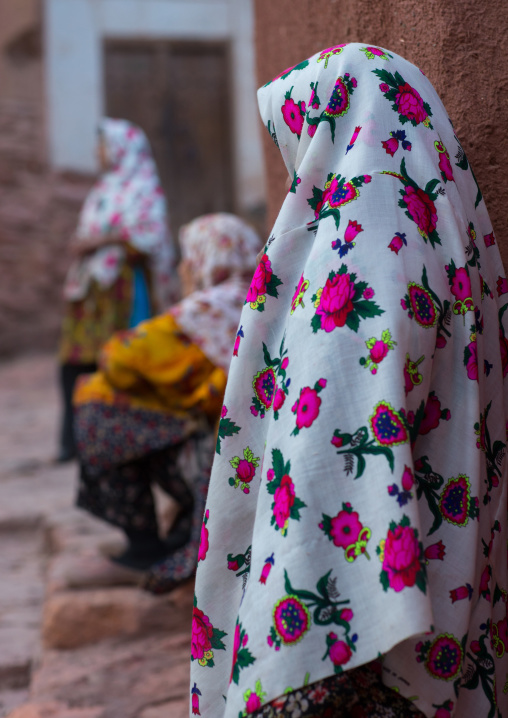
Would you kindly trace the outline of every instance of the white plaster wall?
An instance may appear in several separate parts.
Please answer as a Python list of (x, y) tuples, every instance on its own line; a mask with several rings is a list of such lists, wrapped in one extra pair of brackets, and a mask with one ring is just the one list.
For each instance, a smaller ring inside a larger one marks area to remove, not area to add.
[(103, 112), (104, 98), (102, 52), (102, 42), (105, 37), (128, 38), (140, 37), (147, 38), (222, 40), (229, 39), (232, 43), (234, 155), (237, 199), (241, 209), (248, 209), (264, 202), (264, 182), (261, 141), (255, 92), (253, 0), (44, 0), (47, 107), (50, 157), (54, 169), (90, 172), (96, 170), (95, 149), (96, 126)]

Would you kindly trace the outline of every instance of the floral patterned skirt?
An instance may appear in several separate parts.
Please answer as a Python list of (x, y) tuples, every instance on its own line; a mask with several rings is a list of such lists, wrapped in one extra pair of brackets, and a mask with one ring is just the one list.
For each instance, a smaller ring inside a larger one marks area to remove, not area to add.
[(382, 684), (379, 664), (375, 662), (322, 680), (286, 694), (252, 713), (252, 718), (426, 718), (409, 700)]

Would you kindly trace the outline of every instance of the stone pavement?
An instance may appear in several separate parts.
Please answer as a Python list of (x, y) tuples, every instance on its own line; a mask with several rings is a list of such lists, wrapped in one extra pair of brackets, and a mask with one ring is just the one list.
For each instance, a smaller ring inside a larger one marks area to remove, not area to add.
[(183, 718), (188, 715), (189, 649), (192, 585), (188, 584), (167, 596), (154, 597), (133, 587), (70, 589), (65, 579), (78, 563), (95, 558), (101, 545), (121, 544), (121, 533), (73, 508), (77, 469), (75, 464), (54, 465), (58, 412), (55, 358), (44, 355), (13, 360), (0, 366), (0, 718)]

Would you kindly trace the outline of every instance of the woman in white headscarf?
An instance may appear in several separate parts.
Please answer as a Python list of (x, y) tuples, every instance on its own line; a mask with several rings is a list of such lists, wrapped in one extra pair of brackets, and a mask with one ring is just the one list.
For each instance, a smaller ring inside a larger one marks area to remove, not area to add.
[(65, 408), (62, 426), (60, 460), (71, 459), (75, 452), (72, 424), (71, 398), (76, 377), (81, 373), (94, 371), (100, 348), (113, 332), (133, 326), (167, 305), (175, 287), (171, 286), (174, 252), (168, 229), (166, 204), (156, 168), (147, 139), (142, 130), (125, 120), (105, 118), (99, 126), (98, 153), (102, 174), (91, 190), (83, 206), (71, 247), (75, 259), (69, 270), (64, 287), (65, 311), (60, 348), (61, 377)]
[[(81, 381), (75, 393), (76, 433), (81, 469), (78, 505), (98, 517), (122, 529), (128, 540), (126, 550), (114, 559), (116, 564), (139, 572), (135, 579), (157, 562), (148, 579), (148, 589), (163, 593), (194, 574), (202, 528), (202, 519), (224, 389), (240, 315), (261, 243), (255, 231), (241, 219), (225, 212), (199, 217), (182, 228), (179, 235), (182, 254), (181, 275), (186, 297), (167, 312), (140, 324), (133, 330), (116, 333), (102, 349), (99, 372)], [(160, 535), (152, 490), (156, 483), (179, 503), (178, 519), (168, 539)], [(83, 566), (77, 581), (91, 581), (98, 574), (106, 580), (119, 580), (124, 574), (103, 561), (96, 564), (87, 572)], [(228, 431), (228, 421), (223, 417), (220, 434)]]
[(225, 397), (230, 431), (215, 459), (206, 509), (206, 536), (197, 573), (192, 640), (192, 712), (207, 718), (254, 716), (407, 716), (489, 718), (508, 714), (505, 680), (508, 672), (507, 482), (508, 346), (505, 309), (508, 286), (485, 203), (441, 101), (424, 73), (402, 58), (379, 47), (353, 44), (331, 47), (286, 71), (258, 92), (261, 115), (286, 164), (292, 183), (253, 279), (241, 320), (244, 338), (231, 366)]

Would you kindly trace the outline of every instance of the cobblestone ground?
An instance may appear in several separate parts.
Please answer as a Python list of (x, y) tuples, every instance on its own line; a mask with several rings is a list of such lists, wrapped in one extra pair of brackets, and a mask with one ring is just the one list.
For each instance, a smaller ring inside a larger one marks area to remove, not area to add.
[(188, 665), (192, 585), (188, 584), (167, 596), (153, 597), (133, 587), (70, 589), (67, 577), (86, 561), (97, 557), (101, 545), (121, 543), (121, 534), (73, 508), (77, 469), (75, 464), (54, 465), (58, 403), (55, 360), (47, 355), (20, 359), (0, 366), (0, 718), (180, 718), (188, 715)]

